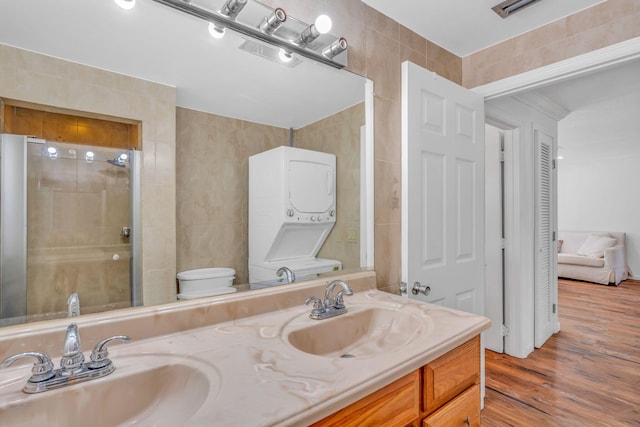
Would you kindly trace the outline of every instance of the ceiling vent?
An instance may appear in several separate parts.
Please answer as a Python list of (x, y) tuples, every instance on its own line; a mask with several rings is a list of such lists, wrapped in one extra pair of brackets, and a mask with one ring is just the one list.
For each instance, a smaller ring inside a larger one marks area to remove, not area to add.
[(503, 18), (507, 18), (512, 14), (521, 10), (541, 0), (507, 0), (493, 7), (491, 9)]

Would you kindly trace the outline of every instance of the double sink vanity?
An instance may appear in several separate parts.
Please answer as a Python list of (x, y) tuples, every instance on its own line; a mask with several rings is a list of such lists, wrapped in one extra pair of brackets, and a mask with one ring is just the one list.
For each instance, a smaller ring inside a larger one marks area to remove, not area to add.
[[(29, 395), (21, 391), (30, 375), (31, 361), (0, 369), (0, 425), (97, 426), (135, 425), (152, 426), (326, 426), (369, 425), (400, 426), (479, 425), (480, 398), (479, 383), (480, 359), (479, 334), (489, 326), (489, 319), (375, 290), (375, 272), (359, 272), (340, 276), (348, 285), (338, 287), (337, 297), (326, 291), (327, 280), (317, 280), (245, 293), (178, 302), (162, 306), (75, 317), (83, 342), (92, 346), (106, 337), (127, 335), (132, 338), (128, 345), (110, 344), (108, 355), (116, 370), (105, 377)], [(0, 359), (17, 354), (32, 351), (49, 354), (55, 363), (62, 349), (69, 320), (63, 319), (42, 325), (25, 325), (6, 328), (0, 334)], [(348, 312), (316, 320), (309, 317), (313, 309), (317, 315), (329, 298), (333, 308), (339, 298)], [(313, 308), (303, 302), (315, 303)]]

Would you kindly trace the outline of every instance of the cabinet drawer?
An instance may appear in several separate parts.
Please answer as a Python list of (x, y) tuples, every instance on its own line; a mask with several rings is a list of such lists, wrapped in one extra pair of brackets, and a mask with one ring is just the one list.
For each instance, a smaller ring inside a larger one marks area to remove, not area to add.
[(370, 395), (335, 413), (314, 424), (313, 427), (321, 427), (334, 426), (338, 427), (359, 426), (383, 426), (387, 427), (400, 426), (405, 426), (418, 418), (420, 413), (420, 371), (417, 370)]
[(428, 417), (423, 422), (423, 427), (476, 427), (480, 426), (480, 390), (479, 385), (475, 385), (465, 391), (449, 403), (445, 405)]
[(479, 337), (476, 337), (430, 363), (424, 367), (424, 391), (423, 404), (425, 413), (431, 413), (469, 387), (479, 383), (480, 363), (480, 346)]

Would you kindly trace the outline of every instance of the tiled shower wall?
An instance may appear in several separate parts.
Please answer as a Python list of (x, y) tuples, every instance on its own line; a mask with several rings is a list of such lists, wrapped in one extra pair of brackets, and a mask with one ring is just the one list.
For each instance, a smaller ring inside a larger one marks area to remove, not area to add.
[[(38, 315), (58, 313), (65, 317), (67, 296), (74, 292), (78, 293), (83, 313), (131, 306), (129, 269), (130, 247), (129, 240), (120, 236), (121, 227), (130, 225), (130, 168), (120, 168), (103, 161), (86, 161), (82, 158), (50, 158), (43, 154), (43, 145), (28, 144), (27, 213), (27, 314), (37, 321)], [(112, 158), (119, 154), (119, 150), (104, 150), (100, 148), (60, 143), (57, 147), (62, 152), (87, 148), (103, 153)]]
[[(289, 130), (182, 108), (177, 108), (177, 234), (177, 271), (209, 267), (230, 267), (236, 270), (236, 284), (248, 283), (248, 157), (289, 143)], [(364, 123), (364, 105), (361, 104), (293, 132), (294, 146), (337, 154), (338, 187), (337, 192), (338, 220), (319, 256), (342, 260), (345, 268), (359, 267), (359, 178), (360, 128)]]

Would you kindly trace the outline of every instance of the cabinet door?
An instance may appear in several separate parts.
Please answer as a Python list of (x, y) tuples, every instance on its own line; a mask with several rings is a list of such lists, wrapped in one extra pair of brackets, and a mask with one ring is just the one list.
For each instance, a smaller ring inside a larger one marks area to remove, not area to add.
[(420, 372), (417, 370), (374, 393), (335, 413), (316, 423), (311, 427), (326, 427), (330, 426), (341, 427), (362, 427), (366, 426), (377, 427), (381, 426), (390, 427), (404, 427), (419, 419), (420, 413)]
[(453, 400), (435, 412), (423, 421), (423, 427), (475, 427), (480, 426), (480, 392), (479, 385), (475, 385), (465, 391)]
[(476, 337), (430, 363), (424, 367), (424, 409), (426, 413), (431, 413), (472, 385), (479, 383), (480, 363), (480, 346), (479, 337)]

